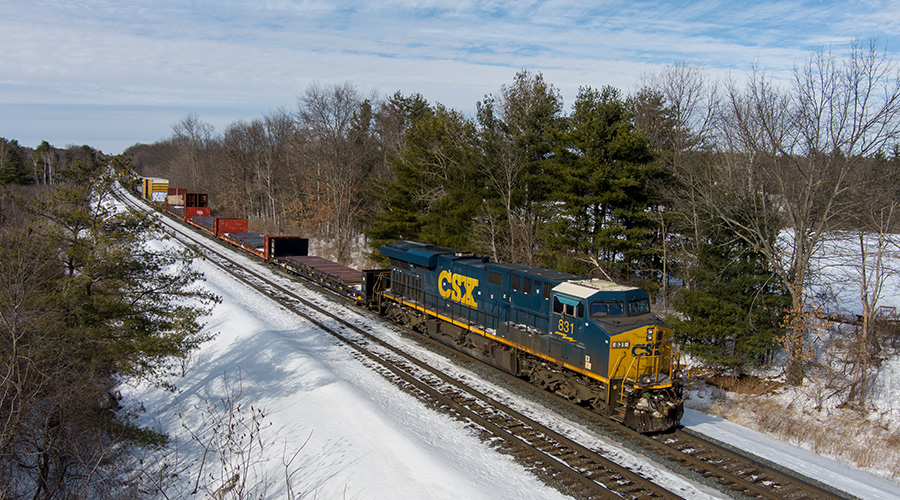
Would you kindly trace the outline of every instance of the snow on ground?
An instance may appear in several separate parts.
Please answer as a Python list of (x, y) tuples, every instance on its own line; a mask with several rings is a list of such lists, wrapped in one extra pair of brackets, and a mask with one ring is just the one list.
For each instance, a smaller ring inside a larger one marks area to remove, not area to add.
[(287, 496), (282, 457), (300, 451), (295, 461), (294, 492), (310, 498), (477, 499), (565, 498), (542, 484), (509, 457), (495, 452), (462, 423), (428, 409), (355, 359), (347, 348), (338, 345), (326, 335), (269, 300), (220, 273), (207, 262), (195, 263), (208, 276), (204, 286), (223, 298), (209, 319), (208, 331), (218, 332), (217, 338), (203, 347), (194, 357), (185, 377), (173, 382), (179, 389), (174, 393), (152, 388), (136, 388), (126, 398), (142, 402), (147, 411), (139, 421), (171, 435), (185, 455), (178, 461), (191, 464), (181, 479), (189, 484), (175, 484), (170, 490), (186, 492), (197, 478), (202, 450), (184, 428), (200, 429), (206, 403), (220, 404), (230, 390), (241, 389), (240, 400), (266, 412), (262, 421), (271, 425), (260, 432), (265, 450), (255, 454), (251, 461), (266, 461), (254, 480), (264, 477), (270, 481), (269, 494), (274, 498)]
[(802, 474), (863, 499), (878, 500), (894, 500), (900, 498), (900, 485), (876, 477), (870, 474), (838, 464), (834, 461), (798, 447), (771, 438), (765, 435), (716, 416), (708, 415), (694, 410), (686, 409), (682, 422), (685, 428), (746, 451), (766, 460), (777, 463)]
[[(350, 350), (273, 302), (223, 274), (206, 261), (198, 260), (193, 264), (208, 277), (202, 285), (223, 298), (208, 319), (207, 330), (218, 334), (192, 357), (183, 377), (173, 380), (174, 392), (143, 386), (123, 389), (125, 406), (140, 416), (138, 423), (168, 434), (172, 439), (165, 456), (154, 464), (148, 460), (148, 476), (155, 469), (179, 476), (165, 489), (168, 498), (187, 497), (198, 483), (203, 494), (211, 495), (239, 465), (247, 472), (255, 492), (271, 498), (368, 499), (484, 499), (564, 498), (506, 455), (496, 452), (463, 423), (428, 409), (357, 360)], [(900, 487), (716, 417), (688, 410), (683, 423), (687, 428), (744, 449), (866, 499), (900, 499)], [(632, 452), (590, 435), (590, 431), (572, 425), (567, 432), (604, 449), (607, 455), (626, 462), (688, 499), (725, 497), (674, 475)], [(553, 413), (532, 407), (532, 415), (563, 428), (569, 425)], [(425, 354), (432, 364), (451, 367), (450, 362), (433, 353)], [(233, 468), (223, 473), (222, 463)]]
[[(900, 320), (900, 234), (870, 235), (861, 243), (858, 234), (850, 232), (839, 232), (832, 235), (819, 249), (810, 264), (814, 275), (810, 288), (811, 293), (824, 311), (852, 316), (862, 314), (863, 308), (861, 298), (862, 282), (867, 281), (869, 299), (881, 315)], [(900, 370), (900, 357), (887, 358), (879, 368), (870, 401), (875, 411), (889, 415), (896, 425), (900, 425)], [(813, 337), (819, 349), (830, 337), (830, 331)], [(852, 328), (844, 324), (843, 329), (848, 331)], [(863, 249), (868, 256), (862, 260)]]

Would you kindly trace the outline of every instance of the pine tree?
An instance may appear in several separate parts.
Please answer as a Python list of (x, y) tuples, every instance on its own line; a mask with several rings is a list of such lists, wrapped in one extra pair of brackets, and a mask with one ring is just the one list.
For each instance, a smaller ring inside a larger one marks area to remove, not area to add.
[[(634, 130), (631, 113), (616, 88), (608, 87), (599, 90), (584, 86), (580, 90), (557, 152), (551, 175), (555, 188), (551, 198), (559, 201), (548, 241), (562, 254), (573, 248), (576, 254), (569, 256), (603, 267), (608, 274), (612, 271), (632, 271), (652, 253), (655, 225), (647, 216), (650, 197), (649, 182), (657, 172), (650, 164), (652, 157), (648, 140)], [(584, 272), (586, 265), (570, 264), (575, 272)]]
[(0, 185), (5, 185), (10, 183), (24, 185), (30, 184), (32, 180), (25, 162), (25, 154), (16, 140), (10, 140), (0, 137)]
[(31, 194), (18, 194), (15, 205), (6, 202), (5, 220), (0, 227), (0, 275), (5, 281), (0, 291), (0, 388), (3, 394), (0, 412), (0, 483), (17, 485), (9, 494), (43, 498), (67, 498), (73, 491), (93, 498), (112, 494), (123, 472), (116, 454), (125, 453), (135, 438), (153, 437), (153, 433), (134, 428), (116, 412), (114, 389), (123, 376), (161, 382), (191, 350), (210, 337), (203, 332), (201, 318), (217, 298), (192, 286), (202, 276), (188, 267), (189, 255), (154, 249), (146, 243), (155, 231), (148, 217), (120, 212), (109, 202), (112, 179), (104, 166), (78, 161), (66, 173), (68, 182)]
[(673, 304), (687, 319), (670, 318), (670, 324), (675, 328), (677, 339), (686, 351), (710, 364), (730, 369), (738, 377), (747, 367), (767, 364), (778, 349), (777, 336), (782, 332), (781, 319), (790, 306), (790, 300), (776, 275), (768, 269), (764, 256), (751, 250), (746, 243), (722, 233), (712, 234), (699, 246), (701, 250), (691, 284), (681, 289)]
[(459, 113), (439, 105), (431, 113), (421, 117), (413, 124), (405, 136), (399, 156), (392, 158), (393, 180), (382, 183), (375, 192), (382, 210), (374, 216), (372, 227), (367, 233), (376, 247), (384, 242), (409, 239), (460, 248), (470, 248), (473, 219), (481, 204), (483, 190), (477, 167), (477, 152), (474, 127)]

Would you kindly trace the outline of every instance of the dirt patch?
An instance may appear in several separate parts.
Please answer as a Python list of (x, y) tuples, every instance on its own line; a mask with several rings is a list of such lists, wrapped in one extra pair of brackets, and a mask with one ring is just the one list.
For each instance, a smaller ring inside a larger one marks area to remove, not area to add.
[(769, 380), (759, 377), (751, 375), (743, 375), (738, 377), (726, 375), (710, 370), (692, 370), (691, 376), (701, 380), (707, 384), (732, 393), (761, 396), (773, 394), (784, 385), (783, 382)]

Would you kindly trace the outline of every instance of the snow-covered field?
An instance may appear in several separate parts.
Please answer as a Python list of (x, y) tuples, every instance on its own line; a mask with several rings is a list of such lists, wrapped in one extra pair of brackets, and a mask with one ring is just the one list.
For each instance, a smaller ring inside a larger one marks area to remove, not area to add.
[[(171, 477), (164, 494), (169, 498), (185, 497), (195, 490), (207, 497), (223, 486), (233, 495), (279, 498), (356, 499), (485, 499), (564, 498), (508, 457), (495, 451), (463, 423), (429, 409), (362, 364), (347, 348), (273, 302), (218, 271), (208, 262), (199, 259), (193, 264), (208, 276), (202, 285), (223, 298), (208, 319), (207, 329), (218, 336), (199, 350), (185, 367), (184, 376), (171, 381), (176, 391), (144, 386), (123, 388), (125, 408), (139, 416), (138, 422), (170, 435), (172, 439), (163, 459), (148, 459), (141, 474), (149, 478)], [(900, 486), (839, 465), (834, 462), (715, 417), (688, 410), (684, 422), (687, 427), (781, 463), (864, 499), (900, 499)], [(532, 414), (598, 446), (688, 499), (727, 497), (665, 471), (651, 461), (615, 446), (541, 408), (532, 408)], [(466, 373), (434, 353), (421, 351), (431, 364)], [(381, 327), (390, 338), (412, 350), (422, 350), (389, 327)], [(484, 384), (485, 389), (503, 395), (503, 389)], [(171, 241), (153, 245), (173, 245)]]
[[(172, 381), (179, 389), (174, 393), (147, 387), (136, 388), (128, 397), (148, 409), (141, 421), (171, 435), (181, 456), (169, 458), (183, 467), (179, 480), (169, 491), (189, 492), (198, 477), (212, 489), (223, 484), (222, 452), (232, 468), (245, 463), (253, 490), (260, 493), (264, 482), (271, 498), (288, 497), (285, 473), (292, 474), (293, 491), (305, 498), (521, 498), (536, 494), (548, 498), (561, 498), (508, 458), (496, 454), (462, 424), (427, 409), (364, 366), (349, 351), (281, 307), (201, 262), (197, 264), (209, 276), (205, 286), (224, 299), (209, 318), (208, 329), (219, 335), (195, 355), (184, 378)], [(242, 418), (252, 430), (257, 409), (264, 413), (256, 419), (261, 425), (255, 445), (246, 440), (208, 454), (204, 472), (199, 472), (203, 448), (214, 437), (213, 426)], [(227, 395), (239, 392), (237, 415), (225, 415)], [(215, 413), (226, 418), (216, 420), (207, 405), (217, 406)], [(193, 439), (188, 429), (204, 437)]]

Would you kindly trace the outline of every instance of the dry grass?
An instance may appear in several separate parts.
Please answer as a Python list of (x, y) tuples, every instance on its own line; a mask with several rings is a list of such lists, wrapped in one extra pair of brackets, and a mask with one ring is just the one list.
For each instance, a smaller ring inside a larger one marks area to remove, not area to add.
[(766, 379), (760, 377), (749, 375), (745, 375), (738, 377), (726, 375), (710, 370), (699, 369), (693, 369), (691, 373), (692, 376), (701, 380), (708, 384), (729, 392), (741, 394), (758, 395), (765, 395), (772, 394), (783, 386), (783, 383)]
[(716, 415), (835, 460), (846, 465), (864, 470), (893, 481), (900, 481), (900, 429), (893, 428), (875, 415), (864, 415), (853, 410), (835, 409), (821, 410), (805, 407), (798, 402), (806, 398), (798, 398), (791, 401), (782, 396), (772, 396), (777, 386), (759, 380), (733, 381), (728, 383), (712, 378), (713, 387), (705, 387), (703, 400), (690, 406), (705, 412)]

